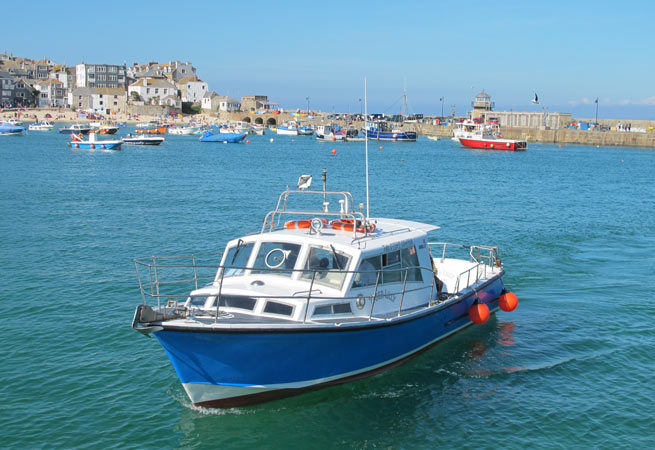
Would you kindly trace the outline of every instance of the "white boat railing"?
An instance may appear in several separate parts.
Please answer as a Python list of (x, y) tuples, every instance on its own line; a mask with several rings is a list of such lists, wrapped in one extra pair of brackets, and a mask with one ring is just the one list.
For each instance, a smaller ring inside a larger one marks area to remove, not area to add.
[[(399, 296), (400, 300), (396, 316), (402, 316), (405, 295), (426, 290), (425, 306), (432, 305), (434, 300), (439, 300), (435, 294), (436, 285), (432, 268), (415, 266), (389, 269), (352, 271), (333, 269), (277, 269), (229, 266), (223, 266), (219, 264), (206, 264), (207, 259), (220, 260), (222, 254), (198, 254), (174, 256), (154, 256), (134, 259), (140, 291), (144, 306), (155, 302), (158, 310), (173, 305), (177, 306), (186, 301), (191, 291), (202, 287), (213, 286), (218, 288), (214, 317), (219, 318), (223, 285), (226, 278), (233, 278), (225, 275), (228, 270), (245, 271), (255, 270), (259, 273), (288, 275), (299, 272), (308, 275), (302, 280), (309, 281), (309, 288), (286, 295), (254, 294), (250, 297), (272, 300), (297, 300), (306, 294), (306, 302), (303, 323), (307, 320), (310, 302), (314, 300), (331, 300), (346, 301), (364, 299), (364, 304), (370, 305), (368, 320), (386, 320), (390, 315), (388, 311), (379, 317), (374, 316), (375, 305), (379, 297)], [(323, 295), (316, 287), (317, 277), (337, 273), (344, 281), (352, 274), (362, 274), (376, 280), (375, 285), (370, 285), (372, 291), (366, 295), (360, 292), (355, 295), (347, 296)], [(384, 276), (401, 274), (402, 286), (391, 292), (386, 285), (383, 293), (379, 294), (378, 289)], [(430, 284), (422, 282), (420, 286), (408, 286), (411, 274), (420, 271), (422, 279), (431, 280)]]
[[(437, 258), (442, 262), (446, 260), (447, 248), (464, 250), (468, 250), (469, 258), (469, 262), (473, 262), (478, 263), (457, 275), (453, 292), (459, 292), (460, 290), (468, 288), (477, 283), (481, 280), (488, 277), (488, 269), (496, 267), (500, 268), (502, 265), (499, 253), (499, 248), (494, 246), (469, 245), (441, 242), (427, 244), (431, 254), (433, 249), (437, 249), (441, 246), (441, 257)], [(465, 285), (463, 279), (466, 278)]]

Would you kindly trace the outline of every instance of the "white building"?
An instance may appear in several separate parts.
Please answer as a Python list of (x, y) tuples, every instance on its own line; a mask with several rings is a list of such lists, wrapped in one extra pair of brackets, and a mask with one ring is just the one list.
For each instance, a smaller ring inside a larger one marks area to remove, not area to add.
[(176, 87), (167, 80), (154, 78), (142, 78), (128, 86), (128, 97), (132, 100), (136, 94), (140, 98), (137, 100), (145, 103), (143, 104), (148, 104), (154, 101), (157, 105), (170, 104), (170, 99), (165, 102), (161, 101), (169, 97), (173, 97), (179, 99), (177, 86)]
[(234, 99), (228, 96), (219, 96), (218, 101), (218, 110), (228, 112), (237, 112), (241, 110), (241, 103)]
[(208, 89), (208, 84), (194, 76), (188, 76), (176, 82), (181, 94), (181, 101), (186, 102), (197, 103), (201, 102)]
[(56, 79), (48, 79), (37, 82), (34, 86), (35, 89), (39, 91), (38, 102), (38, 107), (61, 107), (66, 105), (66, 90), (63, 83)]

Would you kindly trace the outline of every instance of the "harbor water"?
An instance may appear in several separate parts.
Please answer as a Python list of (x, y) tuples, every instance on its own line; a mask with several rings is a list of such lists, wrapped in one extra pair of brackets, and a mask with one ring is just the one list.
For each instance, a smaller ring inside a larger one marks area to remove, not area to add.
[(470, 327), (401, 366), (374, 377), (252, 407), (221, 410), (192, 408), (160, 344), (130, 329), (134, 307), (141, 302), (132, 259), (140, 256), (221, 252), (227, 240), (260, 229), (265, 213), (274, 208), (280, 191), (295, 185), (300, 174), (314, 174), (314, 187), (320, 188), (320, 173), (326, 167), (328, 189), (352, 190), (357, 203), (365, 201), (365, 143), (318, 142), (306, 136), (249, 136), (249, 144), (199, 143), (196, 137), (168, 136), (160, 147), (124, 146), (122, 151), (76, 150), (65, 146), (70, 137), (54, 132), (30, 132), (20, 137), (0, 137), (0, 265), (2, 272), (0, 411), (4, 448), (274, 448), (399, 448), (545, 448), (653, 448), (655, 444), (655, 307), (650, 293), (655, 279), (655, 183), (655, 151), (646, 149), (531, 144), (525, 153), (474, 151), (448, 140), (409, 143), (369, 142), (371, 216), (401, 218), (439, 225), (431, 241), (498, 245), (506, 272), (505, 283), (519, 297), (519, 307), (512, 313), (500, 312), (485, 324)]

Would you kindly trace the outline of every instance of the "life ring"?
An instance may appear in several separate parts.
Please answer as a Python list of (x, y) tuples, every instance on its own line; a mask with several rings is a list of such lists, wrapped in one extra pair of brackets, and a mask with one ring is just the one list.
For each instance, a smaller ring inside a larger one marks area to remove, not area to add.
[(510, 147), (510, 143), (508, 141), (506, 144), (507, 147)]
[[(287, 221), (284, 226), (285, 228), (290, 229), (307, 229), (311, 227), (312, 219), (300, 219), (302, 220), (291, 221)], [(324, 225), (327, 225), (328, 223), (327, 219), (323, 218), (321, 218), (322, 221)]]
[(355, 231), (359, 233), (373, 232), (376, 228), (374, 223), (370, 223), (359, 221), (355, 221), (352, 219), (339, 219), (331, 222), (331, 227), (336, 230), (349, 231)]
[(95, 148), (95, 145), (94, 144), (90, 144), (90, 148), (93, 149)]
[(494, 148), (494, 144), (490, 144), (490, 148)]

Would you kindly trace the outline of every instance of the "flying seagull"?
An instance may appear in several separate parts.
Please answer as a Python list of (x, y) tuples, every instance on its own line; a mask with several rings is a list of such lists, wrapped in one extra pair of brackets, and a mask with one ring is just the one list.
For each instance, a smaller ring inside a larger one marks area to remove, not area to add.
[(531, 102), (535, 104), (539, 104), (537, 93), (535, 91), (534, 95), (534, 99)]

